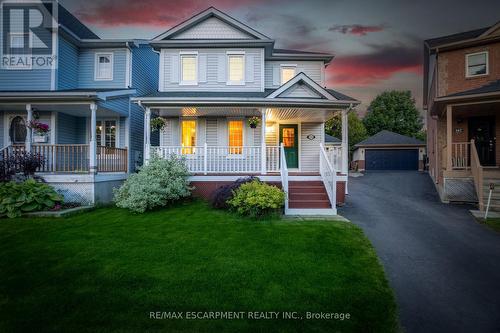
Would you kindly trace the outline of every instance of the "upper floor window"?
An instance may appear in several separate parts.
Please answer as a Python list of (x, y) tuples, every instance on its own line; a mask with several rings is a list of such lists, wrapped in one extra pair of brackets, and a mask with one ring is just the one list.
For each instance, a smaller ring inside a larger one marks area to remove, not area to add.
[(281, 85), (282, 85), (287, 82), (291, 79), (296, 75), (296, 65), (282, 65), (281, 68)]
[(245, 54), (242, 52), (227, 52), (228, 62), (228, 77), (227, 84), (240, 85), (245, 84)]
[(113, 80), (113, 53), (96, 53), (95, 64), (95, 80)]
[(180, 57), (181, 75), (181, 84), (190, 85), (197, 85), (197, 53), (181, 53)]
[(480, 52), (478, 53), (466, 54), (466, 77), (472, 77), (484, 75), (488, 75), (488, 52)]

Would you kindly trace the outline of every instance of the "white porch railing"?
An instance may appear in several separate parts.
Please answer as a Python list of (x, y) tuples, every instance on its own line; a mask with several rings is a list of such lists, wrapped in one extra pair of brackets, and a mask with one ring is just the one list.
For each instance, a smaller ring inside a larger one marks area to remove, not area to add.
[(280, 164), (281, 166), (280, 171), (282, 186), (282, 190), (284, 191), (285, 195), (285, 215), (288, 210), (289, 206), (289, 199), (288, 178), (288, 171), (285, 152), (284, 151), (284, 147), (283, 143), (281, 143), (280, 148)]
[(339, 171), (342, 170), (342, 147), (340, 146), (324, 146), (328, 159), (335, 170)]
[[(190, 172), (197, 173), (260, 173), (262, 170), (262, 146), (244, 146), (240, 147), (220, 146), (206, 146), (181, 147), (179, 146), (151, 146), (151, 153), (164, 158), (174, 155), (185, 157), (187, 166)], [(279, 152), (278, 147), (272, 146), (266, 147), (266, 164), (268, 172), (277, 172), (279, 169)]]
[(332, 208), (336, 208), (336, 170), (330, 161), (330, 160), (323, 144), (320, 144), (320, 174), (329, 198)]

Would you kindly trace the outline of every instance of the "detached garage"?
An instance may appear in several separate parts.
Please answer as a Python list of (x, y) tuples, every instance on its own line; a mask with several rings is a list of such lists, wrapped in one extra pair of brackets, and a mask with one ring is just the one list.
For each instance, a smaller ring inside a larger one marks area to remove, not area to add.
[(355, 149), (353, 153), (353, 168), (360, 171), (369, 170), (423, 170), (424, 166), (425, 147), (425, 143), (417, 139), (392, 132), (384, 130), (374, 135), (355, 145)]

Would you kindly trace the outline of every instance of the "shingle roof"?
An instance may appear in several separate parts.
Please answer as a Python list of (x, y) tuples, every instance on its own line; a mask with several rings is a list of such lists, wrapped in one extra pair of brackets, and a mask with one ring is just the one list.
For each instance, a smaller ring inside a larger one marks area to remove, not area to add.
[(356, 102), (359, 101), (351, 97), (341, 93), (332, 89), (326, 89), (331, 95), (340, 100), (354, 101)]
[(429, 46), (431, 48), (438, 47), (436, 46), (462, 41), (479, 37), (482, 34), (487, 31), (491, 27), (486, 27), (478, 29), (454, 34), (435, 38), (429, 39), (425, 41)]
[(61, 5), (59, 3), (58, 10), (58, 19), (59, 23), (70, 30), (81, 39), (101, 39), (93, 32), (81, 22), (72, 14)]
[(274, 48), (273, 51), (273, 53), (282, 54), (309, 54), (313, 55), (315, 54), (320, 55), (324, 55), (328, 53), (321, 52), (317, 52), (305, 51), (289, 49), (280, 49)]
[(471, 95), (487, 93), (495, 92), (499, 92), (500, 90), (500, 80), (498, 80), (489, 83), (478, 88), (472, 89), (465, 91), (445, 96), (443, 97), (445, 97), (466, 96)]
[(424, 145), (424, 142), (415, 138), (403, 135), (386, 130), (383, 130), (372, 136), (362, 141), (355, 145), (357, 147), (363, 146), (378, 145)]
[(156, 92), (149, 95), (142, 97), (187, 97), (185, 98), (194, 97), (206, 97), (210, 98), (219, 97), (223, 97), (258, 98), (264, 98), (277, 89), (265, 89), (265, 92), (198, 92), (188, 91), (166, 92)]
[(339, 139), (333, 136), (329, 135), (325, 133), (325, 143), (340, 143), (343, 142)]

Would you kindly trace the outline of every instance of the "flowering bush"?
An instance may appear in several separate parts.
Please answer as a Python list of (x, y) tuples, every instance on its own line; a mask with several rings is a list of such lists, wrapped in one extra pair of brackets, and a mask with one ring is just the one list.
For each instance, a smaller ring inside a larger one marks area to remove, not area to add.
[(211, 201), (213, 207), (219, 209), (225, 209), (229, 208), (227, 201), (233, 198), (234, 193), (242, 184), (247, 183), (253, 181), (258, 178), (252, 176), (246, 177), (237, 179), (237, 180), (230, 184), (219, 187), (214, 193), (212, 199), (212, 203)]
[(279, 213), (284, 204), (285, 198), (285, 193), (276, 186), (269, 185), (258, 180), (254, 180), (254, 181), (242, 184), (234, 193), (233, 198), (228, 201), (228, 205), (238, 213), (244, 216), (249, 216), (255, 218), (263, 217), (275, 213)]
[(33, 130), (36, 134), (41, 135), (47, 134), (50, 130), (49, 125), (42, 123), (37, 120), (31, 120), (29, 124), (28, 125), (29, 128)]
[(256, 128), (260, 123), (260, 118), (255, 116), (252, 117), (248, 119), (248, 123), (251, 128)]
[(138, 173), (131, 175), (120, 188), (114, 191), (115, 196), (114, 198), (115, 202), (118, 207), (130, 209), (132, 212), (142, 213), (148, 210), (164, 206), (179, 199), (189, 196), (191, 190), (188, 179), (189, 172), (184, 159), (172, 155), (169, 159), (163, 159), (154, 155), (148, 164), (141, 167)]

